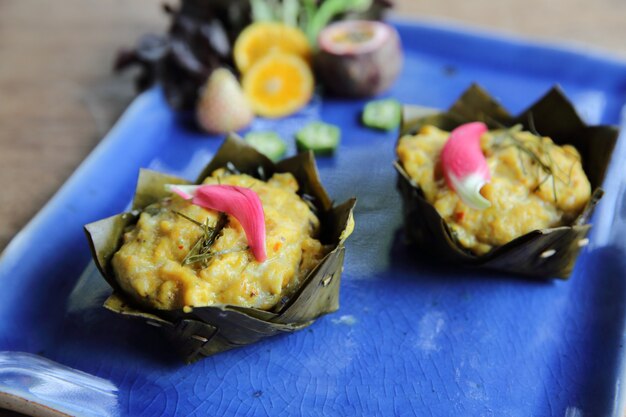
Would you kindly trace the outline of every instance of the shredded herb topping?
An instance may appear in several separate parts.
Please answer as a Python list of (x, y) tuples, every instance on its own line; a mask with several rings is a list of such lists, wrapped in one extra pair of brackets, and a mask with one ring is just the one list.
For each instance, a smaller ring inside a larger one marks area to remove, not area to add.
[(174, 211), (175, 214), (193, 223), (202, 229), (203, 234), (189, 251), (181, 263), (183, 265), (189, 265), (201, 262), (202, 267), (207, 267), (209, 260), (217, 256), (235, 252), (247, 250), (247, 247), (213, 252), (211, 248), (222, 232), (228, 223), (228, 217), (225, 213), (220, 212), (217, 220), (214, 226), (208, 224), (208, 217), (204, 223), (199, 222), (192, 218), (178, 211)]
[[(537, 132), (530, 133), (539, 138), (537, 145), (521, 140), (516, 136), (522, 131), (522, 125), (516, 125), (508, 129), (504, 129), (495, 134), (494, 145), (494, 149), (500, 149), (512, 146), (516, 148), (519, 154), (520, 164), (525, 175), (527, 172), (527, 168), (524, 162), (523, 154), (530, 159), (532, 166), (538, 167), (537, 177), (539, 181), (534, 191), (539, 190), (546, 182), (552, 179), (552, 188), (554, 201), (558, 202), (557, 185), (557, 181), (567, 186), (571, 184), (571, 175), (578, 158), (574, 158), (574, 160), (566, 171), (554, 161), (551, 154), (551, 150), (558, 146), (542, 138)], [(563, 175), (558, 175), (558, 170)], [(568, 152), (568, 156), (575, 156), (570, 154)]]

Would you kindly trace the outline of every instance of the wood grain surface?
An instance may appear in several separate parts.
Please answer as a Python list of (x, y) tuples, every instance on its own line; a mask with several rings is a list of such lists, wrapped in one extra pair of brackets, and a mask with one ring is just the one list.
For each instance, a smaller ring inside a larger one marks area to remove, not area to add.
[[(166, 20), (160, 9), (161, 0), (65, 0), (61, 2), (49, 2), (33, 0), (0, 0), (0, 183), (3, 188), (0, 194), (0, 251), (8, 242), (49, 199), (104, 135), (134, 96), (131, 73), (120, 76), (111, 73), (111, 62), (119, 46), (130, 45), (144, 32), (165, 30)], [(622, 0), (471, 0), (396, 0), (396, 14), (402, 17), (451, 22), (534, 39), (564, 42), (583, 48), (600, 48), (618, 57), (626, 58), (626, 2)]]
[[(162, 31), (166, 26), (166, 20), (160, 9), (161, 0), (65, 0), (61, 2), (49, 2), (38, 0), (0, 0), (0, 185), (0, 251), (10, 240), (48, 200), (105, 134), (134, 96), (131, 73), (118, 76), (111, 73), (111, 62), (118, 47), (131, 45), (143, 32)], [(567, 43), (583, 49), (599, 49), (626, 60), (626, 0), (470, 0), (396, 0), (396, 14), (402, 17), (450, 22), (533, 39)], [(10, 412), (0, 410), (0, 415), (18, 416)]]

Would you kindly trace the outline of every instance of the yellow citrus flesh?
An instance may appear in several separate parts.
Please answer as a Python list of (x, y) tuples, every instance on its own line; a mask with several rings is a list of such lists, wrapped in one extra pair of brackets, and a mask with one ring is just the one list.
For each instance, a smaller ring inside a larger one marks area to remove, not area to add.
[(244, 75), (242, 81), (244, 92), (256, 114), (266, 117), (283, 117), (294, 113), (308, 103), (313, 94), (314, 86), (314, 79), (310, 68), (306, 62), (297, 56), (280, 53), (272, 53), (258, 60)]
[(235, 63), (239, 71), (243, 74), (249, 70), (257, 61), (269, 53), (274, 52), (281, 52), (298, 56), (310, 63), (311, 54), (312, 54), (310, 45), (305, 34), (300, 29), (280, 23), (272, 22), (258, 22), (250, 25), (243, 30), (237, 39), (235, 43), (233, 52)]

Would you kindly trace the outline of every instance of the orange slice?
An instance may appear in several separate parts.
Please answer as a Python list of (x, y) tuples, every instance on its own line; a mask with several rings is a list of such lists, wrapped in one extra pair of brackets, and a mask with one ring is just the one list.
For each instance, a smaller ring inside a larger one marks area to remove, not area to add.
[(281, 53), (270, 53), (256, 62), (243, 76), (242, 83), (244, 92), (256, 114), (270, 118), (281, 117), (294, 113), (308, 103), (312, 96), (314, 88), (314, 78), (310, 68), (306, 62), (298, 56)]
[(233, 52), (235, 63), (239, 71), (243, 74), (248, 71), (255, 62), (269, 53), (274, 52), (281, 52), (296, 55), (309, 62), (312, 53), (311, 48), (306, 36), (300, 29), (280, 23), (274, 22), (258, 22), (250, 25), (243, 30), (238, 37), (235, 43)]

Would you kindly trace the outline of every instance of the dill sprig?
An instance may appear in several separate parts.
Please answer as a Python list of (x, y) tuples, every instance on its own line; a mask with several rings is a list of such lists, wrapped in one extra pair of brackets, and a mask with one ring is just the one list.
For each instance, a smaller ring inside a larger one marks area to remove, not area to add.
[[(208, 252), (204, 254), (200, 254), (191, 256), (188, 255), (187, 264), (192, 264), (198, 262), (206, 262), (211, 259), (215, 257), (232, 253), (241, 252), (247, 251), (250, 247), (246, 245), (246, 246), (238, 248), (227, 249), (225, 250), (212, 252)], [(185, 265), (185, 263), (182, 264)]]
[(203, 233), (186, 255), (181, 264), (188, 265), (201, 262), (203, 267), (208, 266), (208, 261), (214, 257), (228, 253), (239, 251), (234, 249), (224, 251), (212, 252), (211, 248), (222, 232), (228, 223), (228, 217), (225, 213), (220, 212), (217, 220), (215, 226), (210, 226), (208, 217), (203, 224), (180, 212), (174, 211), (176, 215), (180, 216), (201, 228)]
[[(542, 176), (540, 172), (537, 175), (539, 182), (535, 188), (535, 191), (539, 190), (546, 182), (552, 179), (552, 190), (554, 201), (558, 203), (557, 182), (558, 181), (568, 186), (571, 182), (571, 177), (573, 168), (576, 161), (569, 167), (569, 172), (565, 172), (554, 160), (550, 152), (553, 144), (546, 143), (536, 131), (534, 127), (534, 121), (530, 120), (530, 132), (535, 136), (539, 137), (540, 150), (535, 150), (523, 141), (515, 137), (522, 129), (521, 125), (516, 125), (508, 129), (504, 128), (494, 141), (494, 148), (503, 148), (509, 146), (514, 146), (518, 151), (522, 170), (526, 175), (526, 168), (523, 162), (522, 155), (526, 155), (539, 169), (544, 175)], [(557, 170), (566, 176), (565, 180), (555, 173)]]
[(179, 211), (173, 210), (174, 213), (179, 216), (191, 222), (204, 229), (205, 224), (201, 223)]

